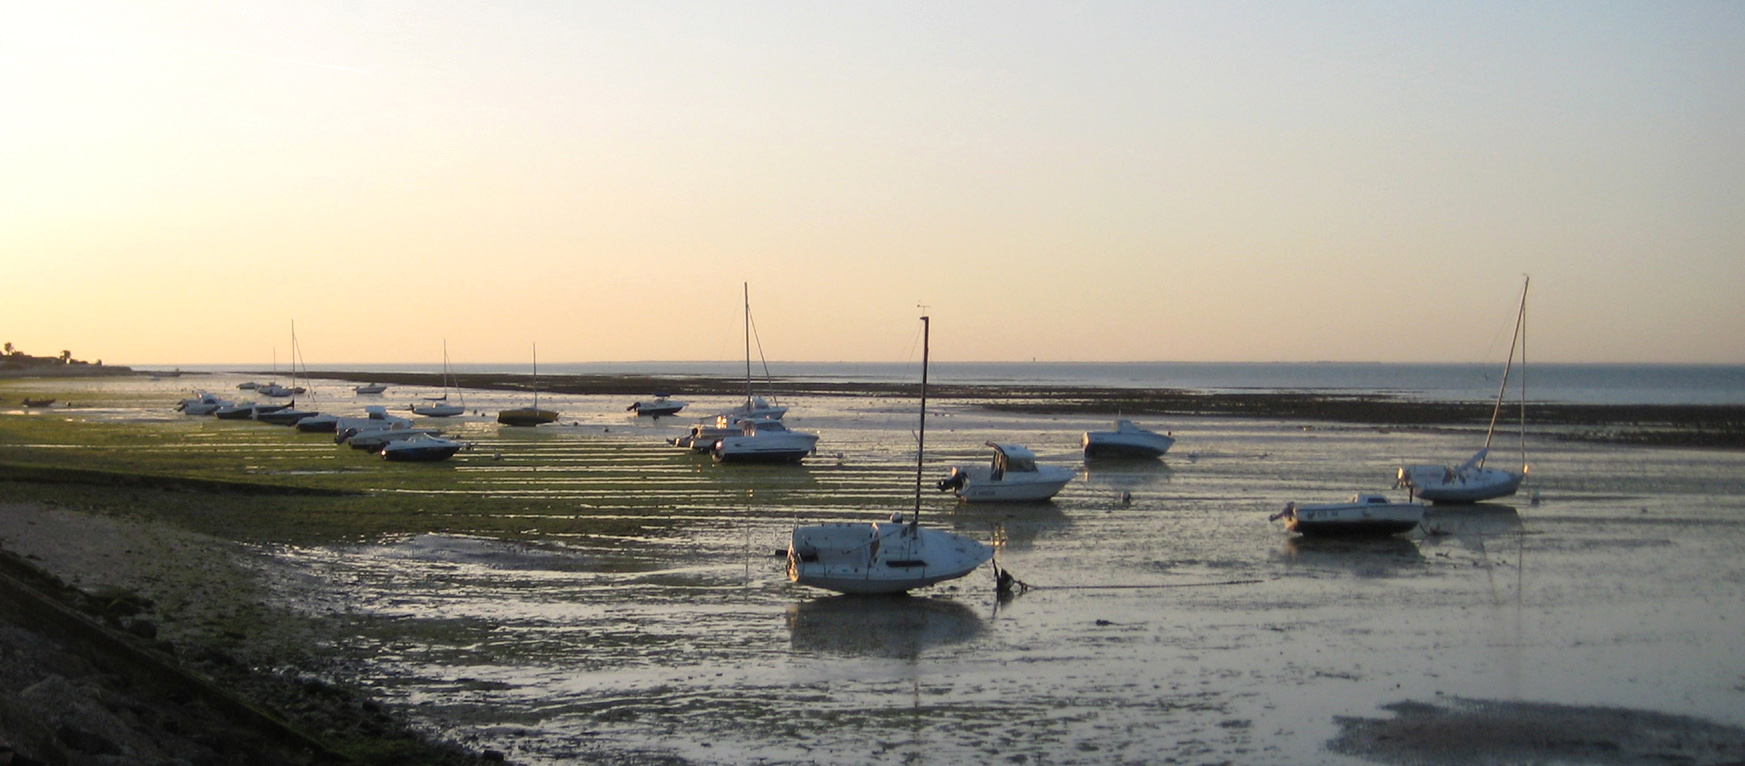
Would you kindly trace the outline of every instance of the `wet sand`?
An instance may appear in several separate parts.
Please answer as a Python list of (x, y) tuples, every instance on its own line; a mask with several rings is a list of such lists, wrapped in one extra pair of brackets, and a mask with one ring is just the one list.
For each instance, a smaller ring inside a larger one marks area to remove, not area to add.
[[(860, 520), (905, 503), (914, 468), (911, 402), (838, 395), (788, 398), (790, 426), (820, 432), (822, 453), (802, 468), (731, 470), (671, 450), (659, 441), (689, 421), (626, 417), (621, 396), (558, 394), (564, 427), (502, 430), (481, 416), (451, 426), (479, 448), (440, 468), (343, 462), (390, 488), (400, 475), (451, 475), (450, 491), (477, 497), (525, 497), (520, 534), (481, 533), (476, 525), (385, 535), (364, 542), (250, 546), (245, 562), (267, 611), (317, 632), (309, 673), (362, 691), (445, 735), (532, 765), (586, 760), (704, 763), (1171, 763), (1738, 762), (1729, 741), (1745, 723), (1745, 659), (1737, 652), (1745, 549), (1745, 458), (1732, 451), (1647, 448), (1534, 438), (1530, 492), (1502, 504), (1436, 509), (1423, 532), (1373, 543), (1328, 543), (1289, 536), (1265, 518), (1285, 502), (1329, 499), (1357, 490), (1386, 491), (1395, 464), (1470, 455), (1471, 432), (1218, 417), (1146, 419), (1179, 439), (1162, 462), (1077, 463), (1077, 434), (1105, 417), (997, 412), (965, 402), (943, 402), (929, 424), (930, 478), (951, 463), (983, 460), (983, 440), (1016, 441), (1081, 472), (1053, 504), (959, 507), (929, 490), (926, 520), (1001, 544), (1000, 562), (1037, 589), (1002, 603), (979, 575), (905, 599), (852, 602), (787, 584), (772, 551), (796, 522)], [(271, 475), (269, 453), (331, 450), (277, 429), (250, 432), (256, 477)], [(84, 577), (91, 584), (120, 569), (91, 558)], [(213, 498), (243, 514), (248, 500)]]

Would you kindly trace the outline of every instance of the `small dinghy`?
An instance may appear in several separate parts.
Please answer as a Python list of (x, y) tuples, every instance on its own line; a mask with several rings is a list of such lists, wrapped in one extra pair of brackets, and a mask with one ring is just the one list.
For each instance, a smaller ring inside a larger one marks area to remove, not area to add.
[(1294, 502), (1287, 504), (1284, 510), (1271, 516), (1268, 520), (1283, 520), (1287, 529), (1304, 535), (1369, 537), (1392, 535), (1411, 531), (1421, 525), (1426, 511), (1424, 504), (1412, 502), (1393, 502), (1381, 494), (1354, 494), (1349, 501), (1341, 503), (1299, 505)]
[(636, 401), (626, 409), (640, 416), (661, 417), (674, 415), (687, 406), (686, 402), (670, 399), (668, 394), (660, 393), (655, 393), (653, 401)]

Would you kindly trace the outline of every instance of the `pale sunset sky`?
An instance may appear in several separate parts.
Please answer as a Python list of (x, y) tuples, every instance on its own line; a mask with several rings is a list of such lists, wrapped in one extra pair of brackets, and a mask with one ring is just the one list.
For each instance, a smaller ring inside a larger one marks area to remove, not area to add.
[(762, 346), (770, 360), (901, 361), (910, 353), (920, 303), (933, 315), (936, 360), (1492, 362), (1505, 356), (1523, 274), (1530, 274), (1529, 338), (1536, 361), (1745, 363), (1745, 2), (427, 2), (13, 2), (0, 3), (0, 335), (26, 352), (142, 366), (285, 362), (293, 321), (307, 364), (439, 362), (444, 338), (456, 363), (523, 362), (536, 342), (541, 362), (739, 359), (742, 283), (748, 282)]

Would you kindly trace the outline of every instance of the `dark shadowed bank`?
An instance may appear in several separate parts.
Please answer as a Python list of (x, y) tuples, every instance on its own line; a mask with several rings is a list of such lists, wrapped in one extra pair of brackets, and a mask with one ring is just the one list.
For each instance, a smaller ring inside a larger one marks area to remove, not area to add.
[[(246, 586), (225, 587), (244, 580), (229, 570), (230, 554), (218, 541), (91, 516), (58, 511), (46, 506), (0, 503), (8, 538), (17, 537), (18, 524), (45, 527), (44, 534), (68, 539), (75, 556), (43, 554), (73, 578), (90, 577), (95, 569), (137, 569), (141, 558), (156, 559), (141, 579), (156, 582), (155, 597), (199, 601), (198, 610), (254, 613), (228, 622), (227, 630), (193, 639), (185, 627), (160, 621), (153, 595), (125, 586), (75, 587), (38, 564), (39, 556), (0, 550), (0, 689), (0, 764), (249, 764), (253, 766), (350, 763), (354, 764), (459, 766), (503, 761), (499, 753), (473, 753), (420, 733), (364, 694), (328, 683), (306, 669), (320, 666), (313, 656), (258, 657), (227, 648), (224, 633), (278, 631), (295, 637), (297, 625), (269, 623)], [(18, 484), (7, 483), (0, 501), (16, 498)]]
[[(1494, 408), (1488, 403), (1430, 401), (1389, 396), (1359, 396), (1298, 393), (1206, 393), (1189, 390), (1022, 385), (934, 385), (929, 385), (929, 398), (964, 400), (994, 410), (1043, 414), (1119, 414), (1130, 417), (1214, 416), (1317, 421), (1405, 427), (1481, 427), (1489, 422)], [(1554, 437), (1574, 440), (1654, 446), (1745, 449), (1745, 405), (1621, 405), (1533, 403), (1526, 408), (1526, 425)], [(539, 390), (559, 394), (641, 396), (655, 390), (687, 395), (735, 395), (745, 392), (744, 379), (679, 376), (611, 375), (540, 376)], [(917, 396), (918, 384), (806, 380), (778, 378), (758, 383), (759, 390), (798, 395), (881, 396)], [(312, 377), (351, 381), (441, 387), (439, 374), (318, 371)], [(465, 374), (456, 376), (458, 386), (486, 390), (529, 391), (535, 384), (529, 375)], [(1520, 424), (1520, 410), (1510, 407), (1498, 426), (1509, 434)]]

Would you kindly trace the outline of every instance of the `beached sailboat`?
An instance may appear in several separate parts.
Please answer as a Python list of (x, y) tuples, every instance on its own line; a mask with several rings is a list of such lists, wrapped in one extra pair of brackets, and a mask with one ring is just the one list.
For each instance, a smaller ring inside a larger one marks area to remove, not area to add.
[[(752, 334), (751, 311), (749, 301), (749, 283), (743, 283), (744, 303), (745, 365), (746, 397), (744, 403), (721, 414), (728, 416), (731, 420), (754, 419), (780, 419), (788, 411), (788, 407), (771, 404), (761, 397), (754, 396), (752, 392), (751, 344)], [(759, 347), (761, 357), (761, 341)]]
[(1426, 510), (1424, 504), (1411, 502), (1401, 503), (1392, 501), (1382, 495), (1359, 493), (1344, 503), (1306, 504), (1288, 503), (1284, 510), (1272, 515), (1269, 520), (1284, 520), (1287, 529), (1306, 535), (1325, 536), (1386, 536), (1411, 531), (1422, 523)]
[[(1453, 467), (1438, 465), (1409, 465), (1398, 469), (1396, 484), (1406, 488), (1417, 498), (1436, 503), (1474, 503), (1515, 494), (1529, 470), (1525, 457), (1526, 358), (1525, 317), (1529, 280), (1524, 282), (1514, 336), (1486, 434), (1484, 446), (1465, 462)], [(1513, 471), (1485, 466), (1507, 390), (1517, 347), (1521, 352), (1520, 408), (1521, 470)]]
[[(264, 412), (257, 408), (254, 416), (256, 420), (276, 425), (290, 426), (305, 418), (320, 414), (314, 410), (304, 410), (297, 408), (294, 398), (287, 407), (269, 412)], [(297, 372), (299, 364), (300, 352), (293, 319), (291, 326), (291, 387), (287, 390), (293, 396), (307, 392), (305, 388), (297, 386)], [(266, 388), (260, 388), (258, 392), (265, 392)], [(306, 365), (304, 365), (306, 379), (307, 378)]]
[(667, 440), (669, 444), (699, 452), (711, 452), (721, 439), (742, 435), (744, 428), (742, 422), (756, 420), (780, 420), (787, 411), (788, 407), (771, 404), (762, 397), (752, 395), (751, 349), (752, 327), (749, 300), (749, 283), (744, 283), (745, 369), (746, 398), (742, 404), (718, 414), (711, 420), (705, 420), (697, 423), (690, 428), (687, 434)]
[(866, 524), (839, 523), (797, 527), (792, 532), (788, 555), (788, 576), (793, 582), (846, 594), (889, 594), (900, 593), (968, 575), (993, 557), (992, 547), (958, 534), (920, 526), (921, 484), (924, 467), (927, 370), (927, 337), (930, 327), (929, 318), (923, 315), (923, 355), (920, 416), (913, 513), (906, 521), (900, 511), (893, 514), (889, 521)]
[(443, 345), (443, 392), (441, 396), (433, 399), (427, 399), (426, 403), (412, 405), (408, 408), (415, 414), (431, 417), (450, 417), (465, 414), (464, 392), (457, 391), (460, 400), (459, 404), (452, 404), (447, 401), (453, 378), (445, 339)]
[(497, 419), (500, 424), (518, 427), (532, 427), (556, 421), (560, 415), (555, 411), (541, 409), (538, 404), (539, 392), (537, 362), (537, 350), (535, 345), (533, 353), (533, 406), (500, 411)]

